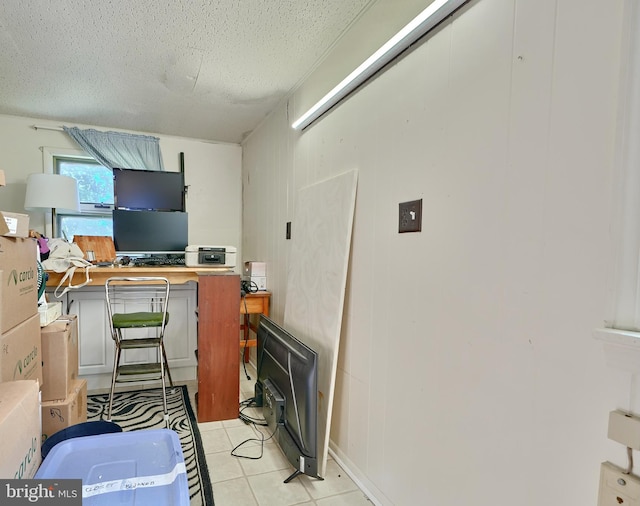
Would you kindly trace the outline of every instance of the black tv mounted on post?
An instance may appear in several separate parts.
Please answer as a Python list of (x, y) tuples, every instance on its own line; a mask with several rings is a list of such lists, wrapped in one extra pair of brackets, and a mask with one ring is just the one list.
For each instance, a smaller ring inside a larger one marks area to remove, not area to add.
[(185, 187), (184, 174), (180, 172), (152, 171), (147, 170), (113, 168), (114, 180), (114, 205), (116, 209), (165, 211), (185, 211)]
[(276, 433), (275, 439), (291, 464), (296, 470), (283, 482), (287, 483), (300, 474), (304, 474), (321, 479), (318, 475), (317, 434), (318, 397), (317, 384), (318, 354), (266, 316), (261, 315), (257, 333), (257, 379), (255, 387), (255, 401), (257, 406), (262, 406), (264, 416), (271, 431)]
[[(181, 255), (184, 261), (184, 252), (188, 242), (188, 218), (185, 209), (185, 190), (184, 172), (172, 172), (134, 169), (113, 168), (114, 190), (113, 234), (116, 250), (119, 255), (146, 256), (162, 256), (168, 263), (177, 255)], [(172, 255), (171, 259), (166, 255)]]

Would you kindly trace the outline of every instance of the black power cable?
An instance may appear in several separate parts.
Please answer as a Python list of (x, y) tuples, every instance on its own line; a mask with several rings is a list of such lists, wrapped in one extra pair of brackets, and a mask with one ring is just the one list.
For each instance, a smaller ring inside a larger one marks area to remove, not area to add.
[[(253, 460), (258, 460), (263, 457), (264, 449), (264, 443), (274, 437), (277, 431), (278, 427), (277, 425), (272, 433), (266, 438), (264, 433), (257, 428), (260, 426), (268, 427), (268, 425), (265, 419), (260, 419), (254, 418), (248, 415), (244, 414), (244, 410), (255, 405), (255, 398), (250, 398), (240, 403), (241, 408), (238, 417), (246, 423), (253, 425), (255, 430), (260, 434), (260, 439), (254, 438), (249, 438), (236, 445), (231, 451), (231, 455), (238, 458), (243, 458)], [(260, 442), (260, 452), (259, 456), (254, 456), (238, 454), (235, 451), (250, 442)]]
[(247, 371), (245, 359), (245, 353), (247, 349), (248, 340), (249, 334), (249, 330), (245, 327), (250, 326), (250, 319), (248, 313), (246, 298), (246, 293), (242, 297), (243, 302), (245, 311), (244, 318), (244, 324), (245, 328), (244, 333), (244, 341), (245, 345), (244, 346), (241, 353), (241, 361), (243, 365), (245, 375), (247, 380), (250, 381), (251, 379)]
[[(245, 328), (244, 337), (245, 345), (242, 352), (242, 360), (244, 371), (246, 377), (250, 382), (251, 378), (247, 371), (245, 362), (244, 357), (247, 347), (250, 328), (250, 324), (251, 324), (247, 306), (246, 297), (247, 293), (254, 293), (258, 292), (258, 287), (255, 282), (251, 281), (241, 280), (241, 296), (244, 306), (245, 311), (244, 318), (244, 324)], [(249, 330), (246, 330), (248, 326)]]

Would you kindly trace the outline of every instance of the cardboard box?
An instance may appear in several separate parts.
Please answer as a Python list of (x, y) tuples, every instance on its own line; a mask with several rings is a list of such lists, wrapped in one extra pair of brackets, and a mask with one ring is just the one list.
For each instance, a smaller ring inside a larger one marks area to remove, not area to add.
[(0, 285), (2, 292), (2, 303), (0, 311), (0, 333), (4, 333), (38, 313), (37, 298), (37, 244), (35, 240), (31, 239), (4, 237), (0, 237), (0, 269), (3, 275)]
[(0, 381), (35, 380), (42, 384), (43, 380), (42, 371), (42, 355), (39, 317), (37, 314), (0, 336)]
[(85, 379), (73, 381), (71, 393), (63, 400), (42, 402), (42, 444), (49, 437), (66, 427), (87, 421), (87, 383)]
[(6, 181), (5, 174), (4, 170), (1, 170), (0, 168), (0, 186), (6, 186)]
[(42, 401), (64, 400), (71, 392), (78, 375), (78, 323), (76, 315), (65, 315), (45, 327), (41, 328), (43, 385), (42, 386)]
[(52, 323), (58, 319), (62, 314), (62, 302), (46, 302), (38, 305), (38, 311), (40, 318), (40, 326), (44, 327)]
[(0, 232), (3, 236), (26, 238), (29, 237), (29, 215), (16, 213), (5, 211), (0, 211), (0, 215), (4, 220), (6, 227), (7, 227), (5, 232), (4, 226)]
[(41, 426), (41, 416), (39, 390), (38, 382), (30, 380), (0, 383), (0, 438), (0, 479), (29, 479), (33, 478), (41, 462), (40, 440)]
[(252, 276), (261, 277), (266, 277), (266, 263), (264, 262), (249, 261), (244, 263), (244, 275), (248, 277), (254, 277)]

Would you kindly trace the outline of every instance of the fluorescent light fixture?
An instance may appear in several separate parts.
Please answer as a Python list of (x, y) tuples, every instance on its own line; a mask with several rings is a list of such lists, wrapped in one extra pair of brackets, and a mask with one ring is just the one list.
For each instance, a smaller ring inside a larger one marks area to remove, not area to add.
[(464, 4), (471, 0), (434, 0), (431, 4), (367, 59), (297, 120), (292, 124), (292, 128), (300, 130), (305, 128), (321, 116), (386, 65)]

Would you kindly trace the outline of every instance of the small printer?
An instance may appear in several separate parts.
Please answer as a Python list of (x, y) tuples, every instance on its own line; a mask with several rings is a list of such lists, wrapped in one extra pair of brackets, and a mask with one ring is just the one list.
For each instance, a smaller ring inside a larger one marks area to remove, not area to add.
[(236, 255), (237, 251), (235, 247), (230, 246), (188, 245), (185, 250), (185, 265), (188, 267), (220, 267), (230, 269), (236, 267)]

